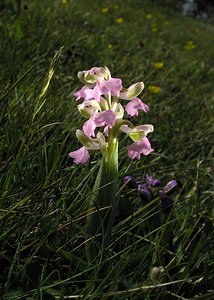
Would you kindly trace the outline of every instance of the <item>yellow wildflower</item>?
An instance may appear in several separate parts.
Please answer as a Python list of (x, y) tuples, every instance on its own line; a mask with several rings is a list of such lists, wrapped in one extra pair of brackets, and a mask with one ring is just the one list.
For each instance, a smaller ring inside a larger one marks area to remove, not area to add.
[(161, 89), (159, 86), (151, 85), (152, 86), (148, 86), (148, 91), (152, 93), (156, 94), (160, 93)]
[(106, 8), (102, 8), (101, 11), (102, 13), (106, 13), (109, 12), (109, 8), (105, 7)]
[(196, 48), (197, 47), (192, 41), (188, 41), (185, 46), (185, 48), (184, 46), (185, 50), (191, 50)]
[(124, 22), (124, 19), (122, 18), (116, 18), (115, 21), (115, 23), (120, 24)]
[(62, 4), (64, 5), (68, 5), (68, 0), (62, 0)]
[(152, 14), (148, 13), (150, 14), (146, 14), (146, 18), (149, 19), (153, 18), (152, 17)]
[(156, 26), (157, 24), (156, 23), (152, 23), (151, 26), (151, 31), (153, 32), (157, 32), (157, 27)]
[(111, 49), (113, 47), (112, 44), (108, 44), (108, 48)]
[(153, 63), (153, 67), (156, 69), (161, 69), (164, 65), (164, 63), (162, 62), (155, 62), (157, 63)]
[(169, 21), (165, 20), (163, 23), (164, 26), (167, 27), (169, 26)]

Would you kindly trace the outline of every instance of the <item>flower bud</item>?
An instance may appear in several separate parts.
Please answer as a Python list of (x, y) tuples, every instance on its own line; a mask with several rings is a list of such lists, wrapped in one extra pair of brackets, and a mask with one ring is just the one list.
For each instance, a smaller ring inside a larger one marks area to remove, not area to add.
[(82, 83), (87, 84), (92, 84), (96, 82), (96, 76), (92, 74), (89, 73), (89, 71), (81, 71), (79, 72), (78, 72), (77, 76)]
[(150, 279), (155, 282), (161, 281), (160, 280), (164, 272), (164, 268), (161, 266), (157, 267), (155, 267), (151, 268), (150, 273)]
[(152, 186), (155, 187), (160, 186), (160, 180), (156, 179), (151, 176), (147, 174), (146, 175), (147, 183)]
[(173, 193), (175, 190), (178, 184), (176, 180), (172, 180), (168, 182), (164, 188), (164, 193), (169, 195)]
[(92, 69), (84, 71), (81, 71), (77, 73), (77, 76), (82, 83), (87, 84), (93, 84), (97, 82), (99, 80), (108, 80), (111, 78), (111, 74), (109, 69), (106, 67), (93, 67)]
[(152, 192), (148, 187), (147, 183), (143, 184), (138, 186), (138, 191), (140, 196), (143, 201), (143, 202), (147, 203), (151, 201), (153, 198)]
[(106, 80), (110, 80), (111, 78), (111, 74), (109, 68), (105, 66), (106, 67), (102, 67), (101, 70), (101, 74), (104, 78)]
[(128, 187), (134, 189), (138, 188), (138, 184), (132, 176), (125, 176), (124, 179), (124, 181)]

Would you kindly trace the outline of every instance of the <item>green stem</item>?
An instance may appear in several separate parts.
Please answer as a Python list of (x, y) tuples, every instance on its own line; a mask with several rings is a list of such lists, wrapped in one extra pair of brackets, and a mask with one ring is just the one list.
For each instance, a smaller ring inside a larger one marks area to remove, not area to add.
[(109, 93), (106, 97), (108, 105), (109, 110), (110, 110), (112, 105), (111, 102), (111, 96)]
[(102, 249), (108, 245), (111, 237), (112, 229), (116, 213), (117, 207), (117, 202), (115, 198), (117, 186), (118, 174), (118, 142), (117, 138), (113, 138), (112, 135), (111, 130), (109, 130), (109, 139), (107, 148), (104, 156), (97, 177), (94, 188), (96, 191), (91, 199), (90, 205), (91, 209), (93, 207), (95, 212), (87, 217), (86, 224), (86, 232), (89, 238), (91, 238), (90, 242), (87, 243), (86, 248), (87, 252), (87, 256), (90, 261), (95, 258)]

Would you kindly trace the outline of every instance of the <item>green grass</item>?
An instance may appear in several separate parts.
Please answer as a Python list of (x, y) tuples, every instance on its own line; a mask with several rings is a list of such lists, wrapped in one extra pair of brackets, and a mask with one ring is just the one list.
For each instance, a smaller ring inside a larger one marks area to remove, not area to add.
[[(56, 297), (81, 295), (85, 299), (128, 299), (195, 299), (214, 299), (213, 192), (213, 136), (214, 132), (213, 121), (214, 110), (213, 87), (214, 74), (213, 61), (213, 38), (214, 28), (212, 24), (184, 17), (179, 13), (162, 6), (143, 0), (91, 1), (69, 1), (65, 6), (60, 0), (32, 1), (18, 11), (15, 1), (6, 0), (4, 9), (0, 13), (1, 46), (0, 51), (0, 89), (1, 143), (0, 150), (1, 164), (0, 189), (1, 193), (0, 210), (0, 293), (4, 299), (52, 299)], [(125, 86), (141, 80), (146, 86), (141, 98), (151, 107), (148, 114), (141, 114), (143, 123), (153, 123), (156, 129), (150, 138), (155, 152), (139, 161), (132, 161), (127, 158), (126, 140), (121, 136), (120, 145), (120, 207), (114, 228), (105, 270), (102, 263), (90, 264), (86, 262), (84, 250), (85, 236), (85, 221), (88, 203), (99, 166), (100, 154), (95, 154), (86, 166), (73, 165), (67, 154), (79, 146), (74, 132), (83, 125), (83, 120), (77, 112), (75, 99), (71, 94), (81, 86), (76, 76), (77, 71), (105, 65), (109, 67), (113, 76), (122, 78)], [(181, 187), (174, 196), (175, 206), (169, 218), (157, 226), (154, 221), (158, 211), (158, 198), (149, 206), (142, 206), (137, 193), (123, 186), (123, 176), (131, 175), (142, 181), (147, 171), (164, 183), (174, 178), (181, 182)], [(173, 232), (173, 248), (168, 252), (163, 242), (165, 226)], [(150, 270), (154, 267), (164, 266), (165, 272), (157, 282), (151, 279)], [(197, 47), (189, 51), (184, 49), (188, 41), (192, 41)], [(161, 87), (160, 93), (154, 94), (148, 90), (153, 85)], [(155, 62), (164, 62), (164, 67), (158, 70), (152, 67)], [(108, 7), (109, 11), (103, 14), (100, 9)], [(117, 24), (116, 18), (123, 18), (124, 22)]]

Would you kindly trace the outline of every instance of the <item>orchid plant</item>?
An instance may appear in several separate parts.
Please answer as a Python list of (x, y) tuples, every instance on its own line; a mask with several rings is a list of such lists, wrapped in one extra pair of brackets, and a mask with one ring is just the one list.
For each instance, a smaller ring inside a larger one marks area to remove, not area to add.
[[(77, 76), (84, 85), (81, 89), (74, 93), (77, 101), (83, 100), (78, 106), (79, 113), (87, 119), (82, 128), (76, 130), (76, 134), (77, 138), (82, 145), (82, 147), (75, 151), (69, 153), (75, 164), (83, 164), (87, 163), (90, 157), (89, 152), (100, 149), (102, 156), (102, 161), (95, 186), (99, 191), (95, 201), (94, 198), (90, 206), (95, 208), (96, 212), (89, 217), (86, 224), (88, 236), (100, 235), (102, 229), (105, 245), (109, 241), (117, 206), (115, 199), (117, 185), (118, 169), (118, 139), (119, 131), (127, 134), (133, 142), (128, 148), (128, 156), (132, 159), (140, 159), (142, 154), (146, 156), (154, 150), (151, 145), (147, 135), (154, 130), (153, 125), (147, 124), (135, 126), (132, 122), (124, 118), (125, 112), (131, 117), (138, 116), (140, 111), (147, 112), (149, 108), (147, 104), (143, 103), (138, 97), (144, 88), (143, 82), (138, 82), (126, 88), (123, 87), (121, 78), (112, 78), (110, 71), (107, 67), (93, 67), (92, 69), (78, 72)], [(111, 211), (103, 214), (98, 209), (111, 206)], [(126, 100), (125, 110), (119, 100)]]

